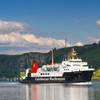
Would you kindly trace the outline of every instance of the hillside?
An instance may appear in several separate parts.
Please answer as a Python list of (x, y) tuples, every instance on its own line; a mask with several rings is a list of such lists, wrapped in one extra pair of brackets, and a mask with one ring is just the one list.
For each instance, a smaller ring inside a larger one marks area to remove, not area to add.
[[(35, 52), (25, 53), (21, 55), (0, 55), (0, 75), (1, 79), (3, 77), (11, 78), (12, 77), (18, 77), (20, 72), (21, 71), (25, 71), (26, 68), (31, 67), (31, 62), (34, 61), (38, 61), (40, 66), (40, 67), (44, 64), (50, 64), (51, 62), (51, 51), (47, 53), (39, 53)], [(100, 68), (100, 43), (98, 44), (96, 44), (86, 45), (82, 47), (74, 47), (77, 52), (79, 57), (83, 59), (83, 61), (86, 61), (90, 64), (88, 65), (92, 65), (96, 70)], [(72, 47), (69, 48), (65, 48), (57, 49), (55, 47), (54, 52), (54, 62), (56, 63), (60, 63), (66, 56), (67, 58), (68, 53), (68, 51), (69, 53)]]

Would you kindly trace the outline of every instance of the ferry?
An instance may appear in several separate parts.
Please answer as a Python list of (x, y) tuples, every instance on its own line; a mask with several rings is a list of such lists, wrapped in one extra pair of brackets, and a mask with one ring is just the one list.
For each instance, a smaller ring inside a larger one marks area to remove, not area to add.
[(94, 71), (94, 68), (90, 67), (87, 62), (82, 61), (82, 59), (78, 58), (76, 51), (75, 52), (74, 48), (72, 48), (70, 55), (66, 61), (66, 59), (64, 60), (60, 63), (54, 63), (53, 56), (53, 50), (52, 53), (52, 64), (50, 65), (44, 65), (40, 68), (39, 69), (39, 64), (35, 61), (32, 62), (32, 66), (31, 70), (29, 67), (26, 71), (26, 76), (22, 78), (24, 79), (20, 80), (21, 83), (76, 83), (91, 82), (92, 75)]

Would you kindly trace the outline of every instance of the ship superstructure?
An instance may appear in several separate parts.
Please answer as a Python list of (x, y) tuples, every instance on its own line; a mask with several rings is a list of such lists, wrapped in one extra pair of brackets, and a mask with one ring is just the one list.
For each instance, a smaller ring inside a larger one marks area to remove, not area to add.
[(72, 50), (69, 56), (68, 55), (68, 59), (63, 61), (60, 63), (53, 63), (53, 50), (52, 53), (52, 64), (50, 65), (44, 65), (40, 68), (38, 68), (38, 64), (37, 62), (33, 62), (33, 65), (31, 70), (29, 69), (26, 70), (26, 78), (25, 76), (23, 80), (22, 81), (22, 82), (29, 83), (70, 83), (85, 82), (90, 82), (91, 80), (92, 75), (94, 70), (94, 68), (89, 67), (87, 62), (83, 62), (82, 59), (78, 58), (77, 55), (76, 51), (75, 51), (73, 47)]

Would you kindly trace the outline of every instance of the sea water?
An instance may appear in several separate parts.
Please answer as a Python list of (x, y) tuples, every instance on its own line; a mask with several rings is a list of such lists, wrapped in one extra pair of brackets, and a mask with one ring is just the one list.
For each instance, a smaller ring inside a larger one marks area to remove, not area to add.
[(0, 100), (100, 100), (100, 81), (96, 81), (91, 85), (76, 85), (60, 84), (23, 84), (16, 82), (17, 83), (5, 82), (0, 82)]

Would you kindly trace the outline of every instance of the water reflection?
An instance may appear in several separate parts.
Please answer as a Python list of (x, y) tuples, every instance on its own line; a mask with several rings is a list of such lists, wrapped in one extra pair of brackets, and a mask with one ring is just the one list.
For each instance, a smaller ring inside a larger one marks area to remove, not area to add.
[(26, 95), (26, 98), (23, 100), (94, 100), (94, 96), (92, 88), (88, 86), (66, 86), (62, 84), (36, 84), (38, 85), (32, 84), (34, 85), (25, 85), (25, 88), (24, 88), (26, 92), (25, 93), (24, 95)]
[(93, 86), (68, 86), (61, 84), (35, 84), (31, 85), (16, 83), (8, 83), (6, 82), (0, 83), (0, 100), (100, 100), (100, 82), (98, 81), (93, 83)]

